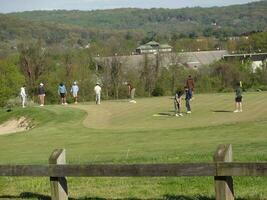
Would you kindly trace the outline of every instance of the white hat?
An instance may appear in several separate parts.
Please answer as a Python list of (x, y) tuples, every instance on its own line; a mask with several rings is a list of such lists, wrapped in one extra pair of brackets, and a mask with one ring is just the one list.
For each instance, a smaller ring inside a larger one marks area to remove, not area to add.
[(41, 83), (40, 82), (40, 86), (43, 86), (45, 84)]
[(74, 81), (74, 85), (78, 84), (76, 83), (78, 82)]

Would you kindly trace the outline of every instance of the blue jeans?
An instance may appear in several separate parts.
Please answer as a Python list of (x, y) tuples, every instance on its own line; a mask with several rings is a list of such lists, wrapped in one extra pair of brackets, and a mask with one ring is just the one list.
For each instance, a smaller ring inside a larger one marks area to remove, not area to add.
[(186, 99), (186, 105), (187, 111), (191, 111), (190, 103), (190, 99)]

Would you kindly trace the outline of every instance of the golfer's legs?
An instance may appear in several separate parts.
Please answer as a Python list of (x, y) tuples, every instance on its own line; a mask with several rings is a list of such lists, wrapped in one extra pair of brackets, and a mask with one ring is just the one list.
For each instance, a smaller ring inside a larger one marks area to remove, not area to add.
[(43, 104), (43, 95), (39, 95), (39, 98), (40, 104)]
[(179, 113), (178, 112), (178, 107), (177, 102), (174, 102), (175, 114)]
[(191, 111), (190, 102), (190, 100), (186, 100), (186, 105), (187, 111)]
[(131, 91), (131, 100), (134, 100), (135, 93), (135, 89), (134, 87)]
[(178, 112), (180, 115), (181, 111), (181, 103), (178, 103), (177, 108), (178, 106)]
[(96, 104), (100, 104), (100, 93), (98, 94), (96, 94)]
[(22, 106), (25, 107), (26, 97), (24, 96), (22, 96)]
[(101, 94), (99, 92), (98, 97), (98, 104), (100, 104), (100, 102)]
[(44, 100), (45, 96), (43, 95), (42, 94), (41, 99), (43, 101), (41, 101), (44, 106)]

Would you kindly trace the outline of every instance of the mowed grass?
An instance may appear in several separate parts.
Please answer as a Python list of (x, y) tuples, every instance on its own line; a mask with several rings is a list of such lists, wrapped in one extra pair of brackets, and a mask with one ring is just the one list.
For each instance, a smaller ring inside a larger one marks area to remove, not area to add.
[[(132, 104), (125, 100), (115, 101), (105, 101), (99, 106), (90, 103), (67, 106), (54, 105), (41, 108), (37, 107), (23, 109), (19, 108), (10, 113), (1, 112), (0, 117), (1, 122), (16, 116), (26, 116), (32, 119), (37, 126), (29, 132), (0, 136), (0, 164), (46, 164), (53, 149), (60, 148), (65, 148), (67, 152), (67, 162), (73, 164), (110, 163), (167, 163), (212, 161), (213, 153), (219, 144), (232, 143), (235, 161), (267, 161), (267, 93), (244, 93), (244, 108), (242, 113), (233, 113), (234, 105), (234, 94), (206, 94), (196, 95), (192, 103), (192, 114), (179, 117), (173, 117), (173, 100), (169, 97), (137, 99), (137, 104)], [(187, 200), (200, 199), (214, 199), (213, 177), (187, 178), (68, 178), (70, 197), (76, 199), (183, 199)], [(39, 199), (46, 199), (50, 192), (48, 178), (5, 178), (0, 178), (0, 198)], [(262, 177), (256, 178), (245, 178), (235, 177), (235, 194), (240, 199), (267, 199), (267, 179)], [(155, 114), (162, 115), (157, 117), (152, 116)]]

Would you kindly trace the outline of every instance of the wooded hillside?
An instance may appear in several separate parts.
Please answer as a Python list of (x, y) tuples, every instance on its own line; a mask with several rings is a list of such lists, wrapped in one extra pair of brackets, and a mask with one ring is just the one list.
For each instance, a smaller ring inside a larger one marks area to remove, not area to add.
[[(172, 9), (138, 9), (130, 8), (107, 10), (83, 11), (67, 11), (63, 10), (47, 11), (36, 11), (5, 14), (0, 14), (0, 38), (1, 42), (0, 49), (9, 49), (13, 46), (15, 46), (21, 41), (36, 39), (34, 40), (42, 39), (47, 45), (60, 44), (64, 46), (78, 46), (83, 47), (90, 43), (95, 43), (102, 48), (105, 48), (106, 43), (118, 43), (118, 52), (120, 52), (120, 48), (129, 53), (139, 45), (147, 42), (153, 40), (165, 43), (170, 43), (178, 48), (186, 48), (187, 44), (177, 45), (175, 41), (183, 39), (193, 39), (201, 37), (212, 38), (216, 38), (222, 41), (231, 36), (237, 36), (250, 34), (252, 32), (259, 32), (266, 31), (267, 23), (267, 14), (266, 16), (267, 1), (262, 1), (247, 4), (222, 7), (202, 8), (198, 7), (194, 8)], [(220, 44), (210, 44), (212, 45), (200, 48), (204, 50), (215, 48), (216, 45), (226, 48)], [(104, 50), (98, 50), (98, 52), (104, 53)], [(187, 48), (190, 50), (197, 50), (194, 48)], [(192, 41), (186, 43), (191, 43)]]

